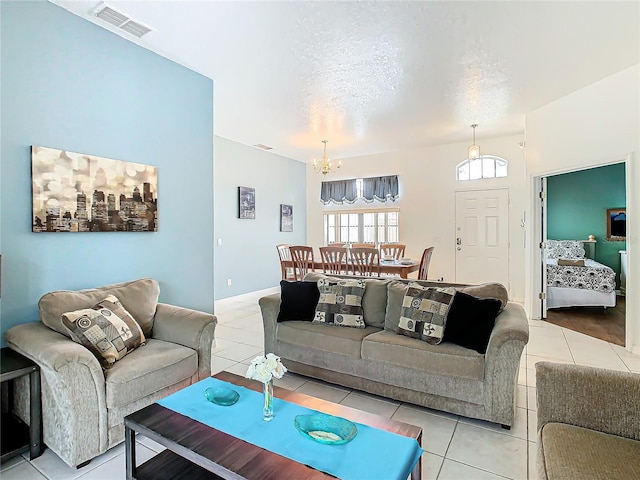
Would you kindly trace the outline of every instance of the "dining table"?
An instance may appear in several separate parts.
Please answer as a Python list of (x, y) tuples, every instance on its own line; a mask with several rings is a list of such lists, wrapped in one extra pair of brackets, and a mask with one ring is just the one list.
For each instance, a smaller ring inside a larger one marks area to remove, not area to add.
[[(380, 260), (380, 275), (398, 275), (403, 279), (407, 279), (409, 274), (419, 270), (419, 262), (412, 260), (398, 260), (388, 261)], [(357, 267), (351, 262), (344, 263), (344, 270), (347, 275), (357, 275)], [(313, 270), (321, 272), (324, 271), (323, 262), (315, 260), (313, 263)], [(294, 268), (293, 261), (284, 261), (283, 263), (286, 268)]]

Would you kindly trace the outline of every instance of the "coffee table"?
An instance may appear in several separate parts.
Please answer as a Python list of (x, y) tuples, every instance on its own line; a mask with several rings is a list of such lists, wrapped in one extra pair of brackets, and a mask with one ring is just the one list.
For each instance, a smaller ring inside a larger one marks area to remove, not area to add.
[[(239, 479), (274, 480), (293, 479), (297, 480), (334, 479), (335, 477), (266, 450), (215, 429), (154, 403), (125, 418), (126, 478), (139, 480), (184, 479), (194, 480), (203, 479)], [(274, 395), (278, 398), (329, 414), (343, 417), (356, 422), (416, 439), (421, 445), (422, 429), (418, 427), (278, 387), (274, 387)], [(136, 468), (135, 433), (140, 433), (166, 447), (164, 451)], [(214, 378), (258, 391), (262, 391), (259, 383), (228, 372), (220, 372)], [(421, 459), (411, 473), (411, 480), (421, 480)]]

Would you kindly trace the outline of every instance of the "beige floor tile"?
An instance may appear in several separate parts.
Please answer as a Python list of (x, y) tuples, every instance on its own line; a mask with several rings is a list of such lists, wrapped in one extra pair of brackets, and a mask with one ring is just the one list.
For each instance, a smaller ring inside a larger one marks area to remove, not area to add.
[[(82, 476), (82, 480), (126, 480), (125, 454), (123, 453), (106, 462)], [(136, 447), (136, 460), (138, 466), (156, 455), (157, 453), (143, 445), (138, 444)]]
[(439, 475), (437, 480), (460, 480), (464, 479), (471, 480), (504, 480), (504, 477), (455, 461), (445, 458)]
[(262, 348), (250, 345), (237, 343), (230, 348), (226, 348), (216, 353), (216, 357), (217, 356), (238, 362), (248, 359), (250, 360), (256, 357), (262, 350)]
[(274, 380), (274, 385), (291, 390), (296, 390), (309, 380), (308, 378), (291, 372), (287, 372), (282, 379), (278, 379)]
[(24, 461), (25, 462), (12, 463), (11, 467), (3, 468), (1, 475), (2, 480), (44, 480), (48, 477), (43, 476), (37, 469), (28, 462)]
[(162, 445), (139, 433), (136, 437), (136, 441), (141, 444), (157, 453), (164, 451), (167, 448)]
[(403, 404), (398, 409), (392, 417), (392, 419), (421, 427), (423, 431), (422, 448), (427, 451), (437, 455), (444, 456), (451, 441), (457, 422), (457, 421), (428, 413), (420, 407)]
[(551, 356), (529, 355), (527, 357), (527, 369), (535, 369), (535, 364), (539, 362), (548, 362), (568, 364), (574, 364), (573, 357), (568, 359), (566, 358), (560, 358)]
[(537, 469), (537, 444), (535, 443), (529, 442), (528, 447), (528, 480), (538, 480)]
[(528, 438), (527, 438), (529, 442), (537, 442), (537, 410), (527, 410), (528, 432)]
[(519, 368), (518, 379), (518, 384), (521, 385), (526, 386), (527, 384), (527, 373), (526, 368)]
[(536, 373), (535, 369), (527, 369), (527, 386), (532, 387), (536, 387)]
[(446, 455), (446, 459), (454, 460), (479, 469), (516, 480), (527, 479), (527, 441), (519, 438), (494, 432), (487, 429), (465, 424), (461, 422), (457, 426), (450, 445)]
[(124, 444), (119, 444), (101, 455), (91, 460), (89, 464), (79, 469), (69, 466), (56, 454), (48, 448), (44, 450), (43, 454), (39, 457), (30, 462), (37, 470), (50, 480), (69, 480), (78, 478), (81, 476), (115, 457), (124, 453)]
[(343, 405), (351, 407), (377, 415), (379, 415), (387, 418), (391, 418), (398, 408), (400, 404), (389, 400), (385, 400), (379, 397), (361, 392), (351, 391), (340, 403)]
[(228, 368), (236, 364), (236, 361), (231, 360), (214, 355), (212, 358), (212, 362), (211, 371), (212, 375), (224, 371)]
[(319, 383), (316, 381), (308, 381), (299, 387), (296, 391), (302, 393), (336, 403), (340, 403), (350, 392), (350, 390)]
[(536, 388), (534, 387), (527, 387), (527, 405), (528, 410), (530, 410), (537, 411), (536, 392)]
[(436, 455), (429, 452), (425, 452), (422, 456), (422, 471), (421, 480), (433, 480), (437, 479), (444, 459), (442, 456)]
[(527, 408), (527, 400), (526, 389), (527, 389), (526, 385), (517, 384), (516, 389), (516, 407)]
[(235, 363), (229, 367), (225, 368), (225, 371), (244, 377), (246, 373), (247, 369), (247, 365), (242, 363)]
[(480, 428), (484, 428), (501, 434), (508, 435), (527, 440), (527, 412), (526, 408), (518, 408), (515, 409), (515, 414), (514, 423), (509, 430), (502, 428), (502, 426), (496, 423), (460, 416), (459, 423), (462, 423), (476, 426)]
[(21, 455), (18, 455), (0, 464), (0, 473), (4, 472), (6, 470), (26, 461)]

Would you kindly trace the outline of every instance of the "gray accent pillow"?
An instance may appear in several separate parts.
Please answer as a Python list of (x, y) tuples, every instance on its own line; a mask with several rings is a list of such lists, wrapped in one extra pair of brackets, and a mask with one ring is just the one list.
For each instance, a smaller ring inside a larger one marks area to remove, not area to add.
[(78, 310), (61, 314), (62, 321), (72, 340), (88, 348), (98, 359), (106, 370), (134, 349), (146, 342), (145, 337), (140, 327), (135, 320), (114, 295), (109, 295), (91, 308)]
[[(386, 280), (368, 278), (364, 279), (365, 285), (365, 289), (362, 301), (362, 305), (365, 325), (384, 329), (387, 305), (387, 287), (390, 281)], [(345, 277), (329, 276), (322, 273), (314, 272), (310, 272), (305, 275), (304, 281), (316, 281), (327, 278), (340, 279)]]
[(417, 284), (413, 283), (408, 286), (403, 302), (397, 333), (419, 339), (435, 345), (440, 344), (444, 336), (447, 316), (451, 304), (457, 291), (453, 287), (443, 288), (423, 287)]
[(141, 328), (145, 336), (151, 336), (152, 327), (160, 291), (158, 282), (150, 278), (146, 278), (117, 284), (109, 285), (94, 289), (71, 291), (56, 291), (48, 293), (42, 296), (38, 304), (41, 322), (51, 329), (69, 337), (69, 333), (63, 324), (61, 317), (63, 313), (82, 309), (91, 308), (110, 294), (114, 295), (122, 304), (125, 309), (134, 317)]
[(362, 305), (362, 299), (365, 288), (365, 284), (364, 280), (356, 279), (340, 279), (326, 278), (318, 280), (318, 288), (320, 296), (312, 324), (323, 324), (357, 328), (365, 328)]
[(387, 286), (387, 304), (385, 318), (384, 329), (389, 331), (396, 332), (398, 331), (399, 322), (402, 311), (403, 300), (408, 288), (408, 284), (398, 281), (390, 281)]

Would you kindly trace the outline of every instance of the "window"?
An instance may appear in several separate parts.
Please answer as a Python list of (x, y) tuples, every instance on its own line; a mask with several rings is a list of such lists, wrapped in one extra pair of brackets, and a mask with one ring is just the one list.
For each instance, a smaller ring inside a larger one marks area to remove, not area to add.
[(324, 212), (324, 235), (325, 245), (337, 242), (344, 243), (371, 243), (376, 245), (386, 243), (395, 243), (399, 241), (399, 209), (386, 209), (380, 210), (341, 211)]
[(456, 176), (457, 180), (472, 180), (488, 178), (507, 177), (507, 160), (499, 157), (488, 155), (482, 155), (476, 159), (469, 158), (457, 165), (456, 172)]

